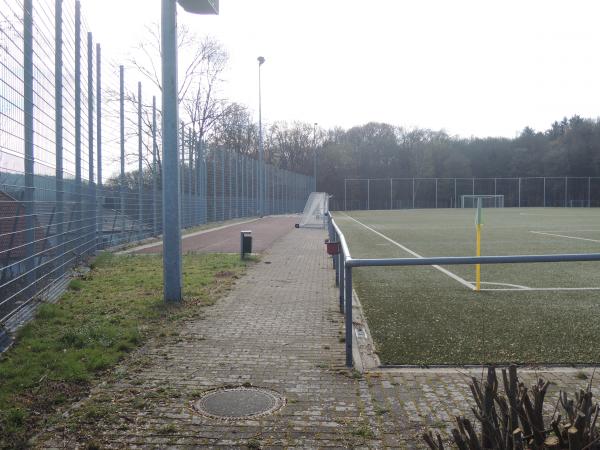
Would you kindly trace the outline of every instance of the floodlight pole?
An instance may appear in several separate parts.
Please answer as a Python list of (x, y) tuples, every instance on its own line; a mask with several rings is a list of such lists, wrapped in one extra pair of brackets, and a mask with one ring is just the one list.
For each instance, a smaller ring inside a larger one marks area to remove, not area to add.
[(182, 300), (181, 220), (180, 205), (181, 200), (179, 189), (180, 182), (178, 128), (177, 29), (177, 5), (178, 1), (188, 12), (199, 14), (218, 14), (218, 0), (162, 0), (161, 5), (162, 88), (162, 123), (163, 165), (162, 182), (163, 204), (162, 212), (163, 216), (163, 264), (164, 284), (163, 293), (165, 302), (178, 302)]
[(314, 123), (313, 132), (313, 146), (314, 150), (313, 167), (313, 175), (314, 179), (313, 182), (314, 188), (313, 192), (317, 192), (317, 156), (316, 135), (316, 128), (318, 124), (319, 123)]
[(263, 143), (262, 120), (262, 112), (261, 89), (261, 65), (265, 63), (265, 58), (260, 55), (257, 59), (258, 63), (259, 93), (259, 174), (258, 211), (260, 217), (262, 217), (264, 213), (264, 148)]

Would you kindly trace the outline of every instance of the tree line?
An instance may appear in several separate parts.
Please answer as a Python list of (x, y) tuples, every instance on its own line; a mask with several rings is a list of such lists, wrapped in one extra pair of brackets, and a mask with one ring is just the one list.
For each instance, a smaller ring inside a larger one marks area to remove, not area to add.
[[(263, 126), (265, 161), (281, 168), (309, 175), (313, 174), (313, 157), (317, 156), (317, 189), (339, 196), (343, 196), (344, 178), (385, 178), (523, 177), (544, 176), (595, 177), (600, 175), (600, 120), (575, 116), (553, 122), (547, 130), (537, 131), (527, 126), (515, 138), (451, 136), (443, 130), (416, 128), (409, 129), (391, 124), (374, 122), (345, 129), (338, 127), (326, 129), (308, 123), (277, 121)], [(229, 101), (224, 94), (223, 75), (228, 63), (228, 54), (220, 43), (210, 38), (200, 38), (182, 26), (179, 43), (180, 51), (193, 48), (190, 59), (184, 62), (180, 93), (180, 116), (186, 129), (185, 138), (204, 142), (203, 149), (204, 154), (225, 149), (234, 151), (254, 158), (258, 158), (258, 125), (254, 119), (254, 113), (248, 106)], [(138, 59), (131, 59), (131, 66), (161, 90), (156, 70), (148, 70), (160, 56), (158, 27), (149, 29), (150, 37), (141, 44)], [(143, 125), (148, 135), (152, 133), (152, 120), (146, 107)], [(151, 148), (146, 144), (145, 159), (145, 172), (151, 170)], [(126, 98), (133, 103), (138, 102), (134, 92), (130, 92)], [(136, 133), (135, 123), (131, 123), (131, 135)], [(134, 184), (137, 177), (131, 176), (129, 182)], [(107, 184), (119, 182), (117, 176)], [(152, 179), (145, 173), (144, 180)]]

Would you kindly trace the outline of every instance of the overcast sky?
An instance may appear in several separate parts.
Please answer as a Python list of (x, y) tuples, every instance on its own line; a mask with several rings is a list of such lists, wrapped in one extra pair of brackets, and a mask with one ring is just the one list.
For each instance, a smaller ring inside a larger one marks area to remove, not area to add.
[[(262, 70), (263, 91), (263, 117), (266, 122), (278, 120), (317, 122), (323, 127), (360, 125), (370, 121), (381, 121), (408, 127), (426, 127), (464, 136), (514, 136), (527, 125), (543, 131), (555, 120), (576, 114), (596, 118), (600, 104), (600, 59), (598, 55), (600, 3), (594, 0), (497, 0), (220, 0), (220, 16), (192, 16), (179, 9), (179, 21), (201, 34), (209, 34), (223, 43), (231, 57), (225, 90), (228, 98), (247, 105), (257, 112), (257, 56), (267, 58)], [(117, 60), (132, 52), (137, 42), (144, 37), (144, 27), (160, 19), (160, 0), (82, 0), (83, 12), (96, 40), (102, 43), (103, 57)]]

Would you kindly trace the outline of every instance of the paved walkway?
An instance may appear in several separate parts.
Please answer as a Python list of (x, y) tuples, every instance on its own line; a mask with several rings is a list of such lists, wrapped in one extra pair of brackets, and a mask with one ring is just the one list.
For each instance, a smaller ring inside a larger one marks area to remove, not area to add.
[[(468, 370), (398, 370), (373, 372), (360, 376), (344, 369), (343, 321), (338, 309), (333, 270), (323, 248), (324, 231), (295, 229), (277, 241), (237, 284), (228, 296), (207, 309), (203, 319), (186, 322), (176, 338), (151, 342), (116, 369), (112, 380), (94, 388), (90, 397), (77, 406), (88, 411), (91, 429), (72, 429), (58, 423), (37, 441), (40, 448), (74, 448), (92, 442), (99, 448), (220, 448), (323, 448), (423, 448), (419, 436), (426, 426), (444, 430), (450, 426), (455, 414), (471, 415), (464, 403), (469, 398)], [(287, 405), (275, 414), (254, 419), (228, 422), (206, 418), (194, 412), (190, 405), (202, 390), (230, 384), (239, 385), (245, 383), (274, 389), (286, 397)], [(556, 398), (557, 387), (566, 387), (569, 392), (587, 382), (575, 377), (576, 371), (565, 370), (559, 373), (540, 374), (557, 383), (549, 397)], [(522, 378), (529, 385), (537, 374), (522, 372)], [(472, 370), (473, 374), (480, 375), (482, 370)]]

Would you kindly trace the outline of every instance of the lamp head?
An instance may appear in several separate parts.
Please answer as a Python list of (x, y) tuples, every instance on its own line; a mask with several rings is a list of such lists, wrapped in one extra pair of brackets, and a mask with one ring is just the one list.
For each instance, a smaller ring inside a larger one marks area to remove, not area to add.
[(259, 66), (263, 64), (265, 62), (265, 58), (261, 56), (260, 55), (257, 59), (259, 63)]
[(183, 7), (186, 12), (197, 14), (219, 14), (219, 0), (177, 0), (178, 3)]

